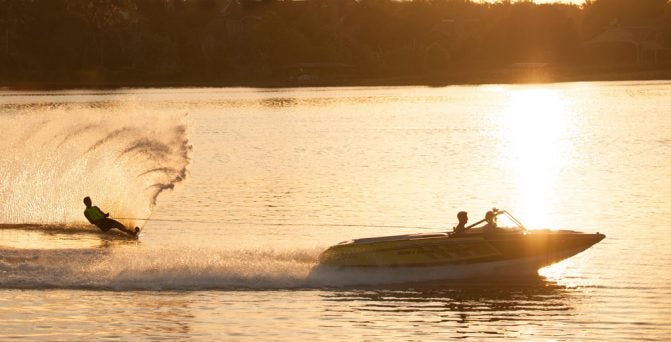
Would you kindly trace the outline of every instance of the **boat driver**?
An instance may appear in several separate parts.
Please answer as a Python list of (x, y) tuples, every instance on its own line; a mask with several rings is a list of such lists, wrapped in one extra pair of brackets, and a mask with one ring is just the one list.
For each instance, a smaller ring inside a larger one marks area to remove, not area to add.
[(497, 229), (496, 216), (495, 212), (493, 211), (488, 211), (485, 216), (486, 225), (483, 228), (483, 232), (486, 233), (495, 233)]

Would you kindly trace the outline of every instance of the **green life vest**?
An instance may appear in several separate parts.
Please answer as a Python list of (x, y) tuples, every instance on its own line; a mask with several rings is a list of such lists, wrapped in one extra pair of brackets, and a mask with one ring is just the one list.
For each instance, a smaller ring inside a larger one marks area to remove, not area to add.
[(98, 207), (94, 206), (90, 207), (87, 207), (84, 214), (94, 222), (96, 222), (104, 218), (104, 215)]

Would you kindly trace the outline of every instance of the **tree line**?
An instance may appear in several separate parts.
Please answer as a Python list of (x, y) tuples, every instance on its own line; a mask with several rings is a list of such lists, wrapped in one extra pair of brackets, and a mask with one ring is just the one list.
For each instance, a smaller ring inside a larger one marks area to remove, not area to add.
[[(582, 5), (560, 4), (538, 4), (528, 1), (475, 2), (466, 0), (304, 0), (300, 1), (254, 0), (0, 0), (0, 80), (6, 87), (18, 84), (127, 85), (167, 85), (231, 84), (287, 85), (315, 81), (356, 84), (367, 80), (470, 81), (488, 80), (514, 65), (529, 68), (546, 65), (578, 73), (613, 65), (615, 71), (636, 68), (669, 69), (671, 41), (671, 3), (667, 0), (591, 0)], [(638, 55), (645, 47), (654, 54), (654, 59), (608, 59), (608, 54), (595, 54), (592, 41), (610, 28), (624, 28), (604, 37), (606, 49), (627, 49), (627, 35), (641, 40), (634, 43)]]

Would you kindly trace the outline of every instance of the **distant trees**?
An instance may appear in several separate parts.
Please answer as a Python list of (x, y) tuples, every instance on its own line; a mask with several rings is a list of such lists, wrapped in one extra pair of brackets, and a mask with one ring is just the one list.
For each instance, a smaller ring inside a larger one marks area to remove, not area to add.
[(669, 22), (669, 5), (668, 0), (588, 0), (583, 7), (584, 17), (583, 28), (586, 34), (596, 34), (605, 26), (613, 24), (619, 24), (631, 26), (637, 26), (654, 24), (665, 19)]
[[(347, 68), (350, 81), (371, 78), (406, 78), (448, 80), (465, 80), (489, 71), (502, 70), (514, 63), (542, 62), (565, 68), (584, 67), (598, 62), (587, 41), (614, 25), (630, 28), (642, 37), (655, 55), (654, 61), (668, 66), (671, 61), (665, 59), (671, 46), (671, 4), (666, 0), (589, 0), (582, 6), (563, 4), (535, 4), (529, 1), (488, 3), (476, 3), (465, 0), (309, 0), (303, 1), (257, 0), (0, 0), (0, 81), (5, 84), (25, 82), (105, 84), (198, 83), (231, 84), (249, 82), (279, 84), (298, 79), (296, 73), (319, 73), (321, 68), (330, 72), (327, 81), (340, 82), (337, 70)], [(309, 71), (299, 68), (311, 62)]]

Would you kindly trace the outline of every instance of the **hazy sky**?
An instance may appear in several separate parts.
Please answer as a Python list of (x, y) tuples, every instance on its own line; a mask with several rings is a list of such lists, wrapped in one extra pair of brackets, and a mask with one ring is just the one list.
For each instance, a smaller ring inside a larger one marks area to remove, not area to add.
[[(533, 0), (534, 2), (539, 4), (542, 3), (550, 3), (557, 2), (566, 3), (581, 4), (585, 2), (585, 0)], [(481, 0), (481, 2), (495, 2), (498, 0)]]
[(568, 3), (581, 4), (585, 2), (585, 0), (534, 0), (535, 3), (548, 3), (557, 2)]

